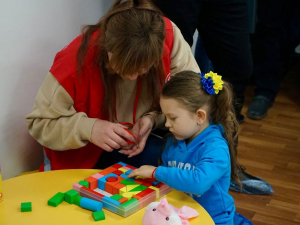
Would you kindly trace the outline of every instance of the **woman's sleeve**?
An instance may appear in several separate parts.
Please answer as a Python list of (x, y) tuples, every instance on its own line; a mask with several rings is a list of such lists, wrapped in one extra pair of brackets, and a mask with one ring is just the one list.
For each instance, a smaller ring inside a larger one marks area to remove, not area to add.
[(174, 37), (173, 46), (171, 54), (171, 76), (174, 75), (179, 72), (185, 70), (190, 70), (196, 72), (200, 72), (200, 69), (193, 55), (190, 47), (182, 35), (181, 32), (177, 26), (173, 23), (172, 22), (173, 28), (173, 33)]
[(91, 138), (91, 133), (94, 123), (97, 119), (88, 118), (86, 114), (82, 112), (77, 113), (73, 106), (74, 102), (68, 92), (63, 88), (52, 74), (49, 72), (39, 90), (35, 99), (33, 110), (26, 118), (29, 133), (42, 145), (54, 150), (61, 150), (76, 149), (87, 145)]

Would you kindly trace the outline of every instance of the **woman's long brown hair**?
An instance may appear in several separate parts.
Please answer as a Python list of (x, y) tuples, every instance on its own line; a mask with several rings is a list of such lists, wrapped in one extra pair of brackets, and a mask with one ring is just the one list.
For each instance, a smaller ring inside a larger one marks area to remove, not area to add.
[(232, 88), (231, 88), (230, 84), (224, 81), (223, 88), (219, 93), (215, 95), (211, 95), (206, 92), (202, 87), (201, 82), (201, 76), (195, 72), (189, 71), (183, 71), (178, 73), (170, 79), (171, 80), (164, 85), (162, 92), (162, 96), (176, 99), (188, 110), (193, 113), (196, 113), (197, 110), (205, 105), (209, 108), (207, 115), (210, 119), (213, 124), (222, 124), (225, 132), (223, 136), (227, 141), (229, 147), (229, 151), (231, 160), (231, 178), (239, 184), (241, 183), (237, 174), (238, 165), (237, 161), (236, 152), (236, 147), (235, 143), (238, 135), (239, 125), (236, 119), (232, 102), (233, 100)]
[[(85, 26), (83, 30), (82, 42), (78, 51), (77, 58), (77, 67), (78, 77), (83, 76), (86, 66), (86, 57), (89, 49), (94, 48), (94, 62), (99, 68), (102, 78), (104, 89), (104, 99), (102, 107), (102, 114), (103, 118), (112, 120), (115, 113), (114, 104), (116, 96), (119, 92), (117, 82), (120, 77), (137, 73), (144, 68), (149, 71), (141, 77), (147, 84), (147, 93), (147, 97), (152, 103), (152, 110), (159, 110), (159, 102), (160, 88), (163, 84), (165, 74), (162, 59), (165, 36), (165, 24), (161, 12), (151, 4), (150, 0), (130, 0), (126, 1), (116, 0), (110, 9), (100, 20), (97, 24)], [(108, 59), (108, 52), (112, 53), (112, 57)], [(99, 33), (94, 37), (95, 32)]]

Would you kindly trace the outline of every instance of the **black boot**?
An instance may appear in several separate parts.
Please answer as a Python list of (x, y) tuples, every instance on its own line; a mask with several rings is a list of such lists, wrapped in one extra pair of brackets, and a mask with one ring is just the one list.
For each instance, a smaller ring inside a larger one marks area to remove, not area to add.
[(273, 101), (267, 97), (266, 97), (262, 95), (258, 95), (256, 96), (255, 96), (248, 109), (247, 113), (247, 117), (251, 119), (259, 120), (262, 119), (267, 116), (268, 109), (273, 106)]

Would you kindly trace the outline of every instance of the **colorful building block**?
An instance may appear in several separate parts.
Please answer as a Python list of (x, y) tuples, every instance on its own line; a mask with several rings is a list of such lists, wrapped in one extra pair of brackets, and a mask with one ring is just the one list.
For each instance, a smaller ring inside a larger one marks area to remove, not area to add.
[(98, 187), (98, 179), (97, 179), (93, 177), (89, 177), (83, 180), (90, 182), (89, 183), (89, 188), (93, 190), (94, 189)]
[(118, 200), (121, 204), (122, 204), (128, 201), (128, 199), (124, 197)]
[(126, 171), (125, 174), (128, 175), (134, 170), (130, 169)]
[(129, 200), (131, 199), (134, 194), (130, 192), (125, 192), (127, 193), (124, 193), (121, 195)]
[(85, 187), (89, 188), (89, 182), (85, 180), (81, 180), (83, 181), (79, 181), (79, 184)]
[(119, 170), (117, 170), (111, 173), (118, 175), (119, 177), (122, 173), (123, 175), (123, 172)]
[(120, 193), (120, 189), (124, 188), (125, 187), (127, 186), (119, 183), (113, 186), (112, 194), (119, 194)]
[(21, 212), (28, 212), (32, 211), (32, 203), (30, 202), (23, 202), (25, 203), (21, 203)]
[(137, 167), (129, 166), (131, 165), (126, 165), (127, 168), (135, 170), (136, 168)]
[(140, 192), (145, 190), (149, 187), (143, 185), (139, 185), (139, 186), (133, 189), (129, 190), (129, 192)]
[(113, 167), (109, 167), (105, 169), (100, 172), (99, 173), (105, 176), (111, 173), (116, 170), (117, 170), (117, 169)]
[(127, 170), (123, 168), (119, 168), (118, 170), (123, 172), (124, 175), (127, 171)]
[(52, 198), (48, 200), (48, 205), (51, 206), (56, 207), (63, 202), (64, 198), (64, 193), (58, 192), (57, 194), (52, 197)]
[(119, 183), (126, 185), (135, 185), (139, 186), (140, 185), (132, 181), (124, 179), (125, 180), (123, 180)]
[(159, 196), (159, 188), (153, 187), (154, 186), (150, 186), (149, 188), (155, 190), (156, 192), (156, 197), (158, 200)]
[(120, 164), (115, 164), (111, 167), (113, 167), (117, 169), (122, 168), (124, 166)]
[(93, 178), (99, 179), (105, 175), (99, 174), (101, 173), (97, 173), (95, 174), (90, 177), (95, 177)]
[(119, 205), (121, 205), (121, 203), (115, 200), (105, 196), (106, 197), (104, 197), (102, 202), (104, 207), (107, 209), (116, 213)]
[(133, 198), (131, 199), (126, 202), (122, 204), (118, 207), (118, 214), (125, 217), (131, 214), (139, 209), (139, 201), (137, 199)]
[(126, 174), (123, 174), (119, 175), (119, 176), (125, 179), (133, 182), (135, 179), (129, 178), (128, 177)]
[(105, 220), (105, 215), (103, 210), (95, 212), (93, 212), (92, 215), (95, 221), (98, 221)]
[(67, 191), (64, 196), (64, 200), (70, 204), (73, 204), (77, 196), (79, 196), (79, 195), (78, 191), (72, 189), (68, 191)]
[(74, 201), (74, 204), (78, 205), (79, 206), (80, 206), (80, 202), (83, 197), (81, 196), (77, 196)]
[(123, 198), (124, 197), (118, 194), (116, 194), (110, 197), (111, 198), (118, 201), (118, 200)]
[(98, 180), (98, 188), (102, 190), (105, 190), (105, 183), (107, 182), (106, 179), (106, 178), (111, 177), (119, 177), (115, 174), (111, 173), (107, 175), (106, 175), (99, 179)]
[(90, 210), (95, 212), (98, 211), (102, 210), (103, 204), (101, 202), (93, 200), (88, 198), (82, 197), (82, 199), (80, 201), (80, 207)]
[(123, 166), (123, 167), (126, 166), (127, 166), (127, 164), (122, 162), (118, 162), (117, 164), (119, 164)]
[(76, 183), (74, 184), (73, 184), (72, 188), (77, 191), (80, 192), (80, 188), (83, 187), (83, 186), (77, 183)]
[(105, 191), (98, 188), (97, 188), (93, 190), (96, 192), (98, 192), (98, 193), (108, 197), (111, 197), (113, 195)]

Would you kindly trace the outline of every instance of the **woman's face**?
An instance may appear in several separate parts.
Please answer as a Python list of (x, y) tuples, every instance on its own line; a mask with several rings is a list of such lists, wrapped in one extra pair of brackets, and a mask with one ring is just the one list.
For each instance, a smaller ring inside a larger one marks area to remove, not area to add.
[[(139, 76), (144, 74), (148, 72), (148, 69), (144, 68), (139, 69), (136, 73), (132, 74), (120, 75), (123, 79), (132, 80), (136, 80), (138, 77)], [(111, 60), (112, 54), (111, 52), (108, 52), (108, 56), (109, 60)], [(114, 68), (112, 65), (112, 68), (115, 72), (119, 74), (119, 72), (117, 68)]]

